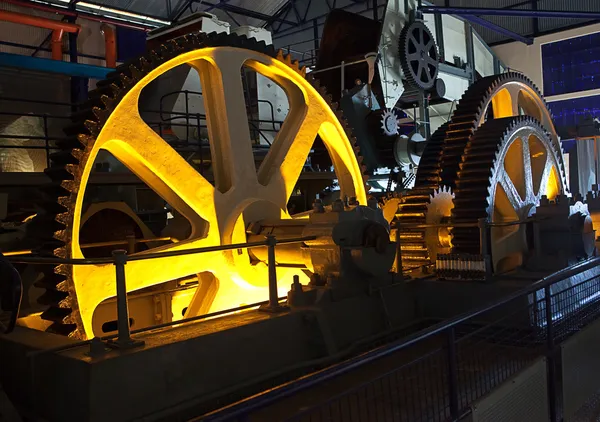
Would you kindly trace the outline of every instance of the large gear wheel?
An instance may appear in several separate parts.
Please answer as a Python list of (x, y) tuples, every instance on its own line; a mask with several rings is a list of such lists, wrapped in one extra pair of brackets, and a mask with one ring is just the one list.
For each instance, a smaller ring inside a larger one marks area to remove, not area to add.
[[(566, 191), (566, 184), (560, 161), (561, 153), (556, 150), (551, 136), (536, 119), (528, 116), (519, 116), (490, 120), (482, 125), (468, 143), (458, 173), (456, 184), (452, 223), (476, 222), (482, 217), (493, 223), (504, 223), (524, 220), (533, 215), (543, 195), (552, 200)], [(527, 225), (492, 226), (490, 243), (493, 268), (497, 272), (507, 271), (520, 266), (527, 251)], [(457, 227), (452, 229), (453, 253), (480, 253), (480, 233), (478, 228)]]
[[(166, 43), (160, 49), (119, 67), (90, 94), (87, 110), (79, 114), (81, 121), (67, 132), (73, 137), (57, 145), (63, 150), (52, 156), (52, 165), (46, 172), (57, 184), (48, 190), (52, 198), (45, 219), (53, 239), (45, 245), (45, 252), (61, 258), (82, 258), (79, 231), (83, 199), (95, 158), (101, 149), (110, 152), (189, 221), (192, 227), (190, 239), (140, 253), (176, 251), (201, 247), (246, 242), (245, 223), (271, 217), (290, 218), (286, 207), (317, 134), (322, 139), (332, 159), (343, 195), (357, 198), (359, 203), (366, 204), (366, 189), (356, 145), (336, 105), (325, 97), (323, 89), (305, 79), (305, 72), (298, 64), (266, 44), (235, 35), (217, 34), (188, 35)], [(203, 89), (213, 165), (214, 186), (203, 177), (141, 119), (138, 108), (138, 99), (143, 88), (165, 72), (186, 63), (199, 73)], [(266, 265), (252, 265), (246, 251), (238, 250), (127, 262), (126, 271), (128, 291), (135, 291), (193, 274), (209, 271), (218, 278), (218, 290), (210, 306), (211, 310), (224, 309), (267, 299)], [(93, 338), (92, 319), (95, 308), (104, 300), (116, 295), (114, 265), (106, 264), (86, 266), (59, 265), (49, 272), (44, 282), (55, 301), (41, 317), (54, 322), (49, 331), (79, 338)], [(259, 169), (255, 169), (248, 126), (239, 122), (246, 112), (241, 74), (242, 65), (248, 67), (278, 83), (287, 92), (290, 112)], [(200, 309), (200, 287), (188, 309)]]
[[(561, 151), (560, 142), (552, 121), (552, 116), (539, 90), (527, 77), (517, 72), (509, 72), (499, 75), (492, 75), (479, 80), (469, 87), (462, 96), (450, 121), (439, 128), (432, 136), (422, 155), (419, 165), (414, 189), (404, 198), (399, 210), (398, 221), (413, 224), (425, 224), (425, 213), (429, 195), (441, 186), (455, 187), (459, 168), (466, 147), (469, 141), (483, 123), (489, 120), (522, 115), (531, 116), (539, 120), (543, 127), (548, 132), (555, 150)], [(408, 229), (400, 235), (403, 248), (403, 267), (408, 268), (430, 264), (431, 260), (428, 254), (423, 230)], [(564, 165), (561, 153), (558, 159), (560, 169), (559, 174), (564, 176)]]
[(439, 56), (434, 37), (425, 24), (421, 21), (416, 21), (404, 26), (400, 34), (399, 43), (399, 55), (402, 68), (405, 77), (410, 85), (416, 88), (423, 90), (431, 89), (434, 85), (438, 74), (439, 62)]

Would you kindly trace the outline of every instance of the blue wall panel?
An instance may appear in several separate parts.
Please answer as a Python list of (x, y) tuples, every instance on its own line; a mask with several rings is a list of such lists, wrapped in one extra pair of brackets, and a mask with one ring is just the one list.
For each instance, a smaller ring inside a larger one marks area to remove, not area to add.
[(552, 102), (548, 104), (554, 116), (555, 124), (559, 129), (579, 124), (584, 117), (588, 114), (600, 118), (600, 96), (590, 96), (573, 99)]
[(544, 91), (544, 95), (548, 96), (600, 88), (600, 32), (547, 44), (541, 45)]
[(146, 39), (147, 32), (143, 31), (121, 27), (116, 27), (117, 61), (124, 62), (130, 59), (135, 58), (145, 53)]

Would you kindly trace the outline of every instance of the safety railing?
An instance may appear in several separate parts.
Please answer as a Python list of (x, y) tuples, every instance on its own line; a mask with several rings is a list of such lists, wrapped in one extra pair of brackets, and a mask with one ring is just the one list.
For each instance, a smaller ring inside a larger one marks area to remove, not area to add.
[[(280, 301), (277, 292), (277, 281), (275, 251), (276, 245), (298, 243), (317, 239), (313, 236), (279, 239), (269, 235), (265, 241), (244, 243), (153, 253), (143, 253), (132, 255), (123, 249), (114, 250), (111, 257), (101, 258), (82, 258), (70, 259), (50, 257), (28, 256), (11, 256), (6, 258), (13, 264), (50, 265), (102, 265), (111, 264), (115, 266), (117, 301), (117, 324), (118, 328), (116, 336), (104, 336), (101, 340), (109, 341), (109, 345), (123, 349), (140, 346), (143, 342), (132, 339), (130, 329), (125, 267), (128, 262), (196, 254), (262, 247), (267, 247), (268, 283), (269, 296), (267, 301), (205, 315), (182, 319), (144, 328), (133, 332), (136, 333), (163, 328), (177, 324), (182, 324), (258, 306), (264, 311), (275, 312), (281, 310)], [(89, 344), (95, 350), (97, 342), (93, 343), (89, 340), (61, 347), (60, 351)], [(125, 241), (130, 247), (136, 243), (130, 238)], [(43, 349), (39, 353), (45, 353), (59, 349)], [(153, 242), (157, 239), (149, 239)]]
[[(383, 420), (404, 421), (456, 421), (469, 414), (473, 403), (542, 357), (546, 358), (549, 412), (552, 422), (560, 420), (562, 408), (557, 355), (561, 343), (600, 316), (600, 258), (594, 258), (548, 276), (506, 297), (399, 340), (202, 416), (192, 421), (225, 421), (266, 420), (270, 407), (286, 408), (288, 421), (318, 421), (322, 422)], [(364, 381), (364, 374), (369, 371), (370, 365), (374, 368), (372, 378)], [(351, 378), (354, 370), (361, 370), (363, 378)], [(565, 288), (564, 280), (577, 280)], [(391, 364), (382, 365), (386, 356)]]
[[(0, 133), (0, 149), (34, 151), (38, 150), (45, 152), (45, 161), (46, 167), (50, 167), (50, 154), (59, 150), (56, 144), (69, 139), (61, 130), (71, 124), (73, 110), (77, 110), (80, 105), (62, 102), (31, 100), (0, 96), (0, 102), (4, 105), (0, 110), (0, 130), (5, 129), (3, 121), (11, 122), (21, 117), (27, 117), (39, 120), (34, 124), (39, 126), (38, 132), (34, 134), (15, 130), (8, 132)], [(158, 110), (146, 108), (140, 110), (147, 124), (169, 143), (181, 155), (198, 152), (200, 160), (200, 166), (199, 170), (203, 175), (205, 162), (210, 162), (209, 141), (200, 139), (200, 131), (207, 129), (206, 118), (204, 114), (192, 112), (189, 103), (189, 95), (201, 95), (201, 92), (183, 90), (165, 94), (161, 99)], [(274, 105), (270, 101), (258, 99), (255, 104), (265, 104), (269, 109), (271, 119), (249, 119), (250, 128), (255, 133), (255, 137), (264, 140), (263, 144), (253, 146), (258, 150), (264, 149), (266, 154), (272, 142), (270, 140), (279, 130), (283, 122), (275, 119)], [(163, 107), (163, 99), (173, 95), (185, 95), (185, 111), (176, 110), (168, 111)], [(168, 137), (169, 130), (178, 129), (179, 134), (185, 133), (182, 138)], [(53, 106), (53, 112), (39, 112), (39, 110), (48, 110)], [(28, 141), (22, 144), (18, 144), (14, 142), (6, 143), (10, 141)], [(12, 107), (12, 103), (23, 105)], [(22, 109), (27, 111), (13, 111)], [(198, 139), (194, 139), (194, 132)]]

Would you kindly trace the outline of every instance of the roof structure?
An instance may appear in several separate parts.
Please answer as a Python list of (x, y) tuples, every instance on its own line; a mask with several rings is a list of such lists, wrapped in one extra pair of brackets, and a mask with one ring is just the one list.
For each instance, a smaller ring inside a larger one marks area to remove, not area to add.
[[(366, 15), (375, 19), (382, 19), (386, 0), (84, 0), (35, 0), (63, 6), (80, 8), (94, 13), (111, 14), (111, 10), (125, 12), (149, 18), (140, 21), (149, 25), (156, 26), (175, 21), (195, 12), (203, 11), (215, 14), (219, 19), (229, 22), (233, 27), (247, 25), (268, 28), (276, 39), (278, 35), (322, 25), (328, 12), (333, 8), (340, 8)], [(422, 2), (424, 9), (436, 9), (435, 13), (447, 13), (462, 16), (471, 21), (475, 29), (489, 45), (517, 40), (526, 42), (533, 37), (577, 26), (600, 22), (600, 2), (596, 0), (488, 0), (431, 0)], [(135, 21), (137, 17), (131, 16), (131, 20)]]

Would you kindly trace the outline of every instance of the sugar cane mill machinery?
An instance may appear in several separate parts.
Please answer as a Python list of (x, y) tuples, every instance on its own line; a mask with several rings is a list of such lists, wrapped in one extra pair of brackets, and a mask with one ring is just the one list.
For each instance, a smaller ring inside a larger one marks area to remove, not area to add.
[[(395, 336), (427, 312), (432, 318), (445, 319), (490, 296), (505, 294), (519, 287), (505, 281), (511, 273), (531, 282), (542, 274), (566, 267), (596, 254), (593, 220), (600, 204), (594, 193), (584, 199), (569, 195), (561, 146), (547, 106), (534, 84), (523, 73), (507, 72), (478, 78), (462, 95), (447, 122), (435, 130), (400, 134), (396, 109), (385, 106), (390, 97), (408, 109), (441, 100), (446, 89), (438, 74), (439, 55), (433, 35), (420, 19), (405, 24), (395, 42), (403, 91), (398, 95), (387, 92), (381, 56), (373, 55), (381, 29), (362, 26), (361, 43), (343, 42), (360, 49), (361, 62), (343, 77), (331, 67), (355, 54), (328, 43), (326, 30), (316, 68), (309, 74), (287, 55), (255, 39), (222, 33), (193, 33), (162, 41), (142, 57), (119, 66), (90, 93), (45, 172), (52, 182), (42, 188), (41, 210), (27, 224), (23, 237), (44, 265), (27, 265), (12, 255), (25, 283), (20, 310), (16, 292), (2, 288), (2, 308), (17, 325), (12, 333), (0, 337), (0, 357), (12, 366), (1, 371), (1, 384), (16, 405), (50, 421), (132, 420), (159, 414), (193, 416), (348, 357)], [(209, 143), (209, 164), (200, 168), (191, 164), (145, 121), (140, 105), (151, 96), (162, 96), (161, 79), (167, 72), (184, 70), (201, 84)], [(159, 238), (121, 202), (94, 201), (90, 181), (106, 155), (116, 159), (162, 199), (174, 217)], [(257, 161), (248, 125), (241, 123), (247, 112), (243, 68), (271, 81), (284, 91), (289, 111), (266, 153)], [(136, 341), (112, 344), (100, 339), (117, 331), (118, 282), (110, 242), (93, 249), (90, 244), (125, 239), (124, 247), (145, 239), (121, 261), (129, 306), (127, 322)], [(307, 164), (333, 168), (336, 188), (311, 199), (309, 208), (295, 213), (290, 206)], [(371, 192), (378, 168), (403, 169), (409, 183), (393, 192)], [(341, 31), (354, 17), (332, 15), (326, 27)], [(197, 248), (209, 248), (202, 253), (180, 254)], [(255, 307), (274, 295), (277, 300)], [(211, 318), (186, 320), (208, 314)]]

